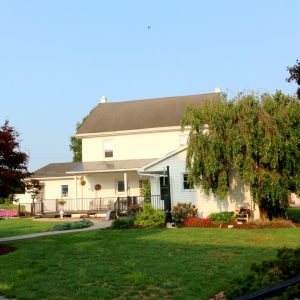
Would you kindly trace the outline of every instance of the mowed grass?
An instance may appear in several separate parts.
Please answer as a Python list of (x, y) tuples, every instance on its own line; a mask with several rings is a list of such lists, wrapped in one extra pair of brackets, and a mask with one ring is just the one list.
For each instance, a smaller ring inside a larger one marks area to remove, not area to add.
[(56, 224), (60, 224), (60, 222), (58, 222), (35, 221), (29, 218), (12, 218), (10, 219), (0, 220), (0, 238), (5, 237), (21, 235), (36, 233), (45, 232), (51, 230)]
[(19, 299), (205, 299), (219, 291), (230, 288), (231, 279), (235, 277), (246, 273), (252, 263), (275, 257), (277, 249), (281, 247), (298, 247), (300, 228), (248, 230), (220, 229), (184, 228), (182, 229), (138, 230), (101, 230), (14, 242), (8, 244), (17, 247), (16, 252), (0, 256), (0, 294)]

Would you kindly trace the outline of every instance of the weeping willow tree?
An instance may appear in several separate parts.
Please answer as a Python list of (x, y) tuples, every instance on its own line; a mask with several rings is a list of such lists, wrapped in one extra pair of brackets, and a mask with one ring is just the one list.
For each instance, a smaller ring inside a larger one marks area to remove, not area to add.
[(189, 106), (182, 121), (181, 126), (191, 128), (187, 152), (187, 168), (189, 172), (189, 179), (191, 183), (202, 187), (207, 194), (211, 192), (223, 199), (227, 195), (230, 187), (231, 174), (233, 173), (249, 186), (253, 200), (258, 206), (262, 216), (266, 215), (270, 218), (284, 215), (288, 206), (289, 193), (293, 192), (299, 195), (300, 179), (300, 102), (295, 98), (276, 91), (275, 95), (265, 94), (261, 96), (253, 95), (240, 96), (228, 102), (225, 96), (216, 102), (209, 102), (200, 107)]

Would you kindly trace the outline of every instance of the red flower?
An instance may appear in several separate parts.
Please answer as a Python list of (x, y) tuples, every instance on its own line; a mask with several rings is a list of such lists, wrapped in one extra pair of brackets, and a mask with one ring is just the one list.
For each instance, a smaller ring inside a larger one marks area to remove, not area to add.
[(184, 225), (188, 227), (207, 227), (211, 225), (212, 220), (208, 218), (198, 218), (192, 217), (194, 218), (189, 218), (185, 220)]
[(0, 217), (17, 217), (19, 216), (18, 211), (10, 210), (0, 210)]

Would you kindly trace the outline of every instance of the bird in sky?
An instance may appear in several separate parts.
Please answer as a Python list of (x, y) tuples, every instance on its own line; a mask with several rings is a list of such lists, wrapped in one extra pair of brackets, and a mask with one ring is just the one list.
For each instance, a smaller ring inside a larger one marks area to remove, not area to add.
[(151, 26), (148, 26), (147, 29), (150, 30), (151, 28)]

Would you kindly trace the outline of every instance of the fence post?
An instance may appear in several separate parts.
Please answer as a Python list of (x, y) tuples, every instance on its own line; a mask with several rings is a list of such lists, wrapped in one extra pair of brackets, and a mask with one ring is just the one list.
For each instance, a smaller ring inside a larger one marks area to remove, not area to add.
[(35, 212), (35, 204), (33, 201), (31, 204), (31, 216), (34, 216)]

